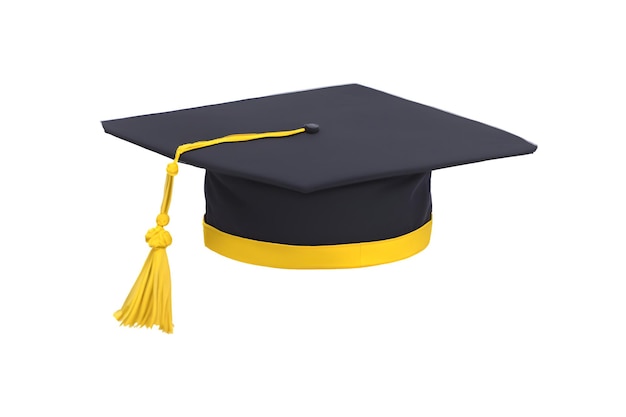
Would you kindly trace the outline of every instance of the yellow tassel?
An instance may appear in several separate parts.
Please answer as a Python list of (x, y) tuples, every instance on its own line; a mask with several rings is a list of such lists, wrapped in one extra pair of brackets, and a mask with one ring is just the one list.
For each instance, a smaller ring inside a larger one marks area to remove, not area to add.
[(125, 301), (121, 309), (114, 313), (114, 317), (123, 325), (134, 327), (146, 327), (150, 328), (156, 325), (163, 331), (167, 333), (173, 333), (171, 294), (171, 280), (170, 269), (166, 249), (172, 242), (171, 235), (164, 228), (169, 222), (168, 212), (171, 200), (174, 176), (178, 173), (178, 167), (175, 161), (168, 165), (161, 212), (156, 218), (157, 226), (149, 230), (145, 237), (146, 243), (152, 248), (136, 281)]
[(167, 173), (162, 204), (160, 213), (157, 217), (157, 226), (146, 233), (146, 242), (152, 248), (136, 281), (125, 301), (121, 309), (115, 312), (114, 316), (122, 325), (134, 327), (146, 327), (150, 328), (156, 325), (163, 331), (167, 333), (173, 333), (171, 293), (171, 278), (166, 249), (172, 242), (171, 236), (163, 227), (169, 223), (168, 211), (171, 201), (174, 177), (178, 172), (178, 160), (183, 153), (223, 143), (242, 142), (265, 138), (278, 138), (292, 136), (307, 131), (314, 134), (320, 128), (312, 124), (305, 127), (288, 131), (229, 135), (224, 137), (206, 141), (200, 141), (181, 145), (177, 148), (174, 160), (167, 167)]

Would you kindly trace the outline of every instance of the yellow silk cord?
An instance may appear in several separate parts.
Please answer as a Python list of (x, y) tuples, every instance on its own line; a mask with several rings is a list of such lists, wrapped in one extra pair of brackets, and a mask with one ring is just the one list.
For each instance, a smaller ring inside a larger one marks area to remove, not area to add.
[(177, 148), (174, 160), (167, 167), (167, 172), (161, 209), (156, 221), (157, 225), (148, 231), (145, 238), (151, 250), (137, 279), (125, 301), (121, 309), (114, 313), (114, 317), (123, 325), (133, 327), (146, 327), (151, 328), (156, 325), (166, 333), (173, 333), (171, 297), (171, 278), (169, 264), (165, 248), (172, 243), (171, 235), (163, 228), (170, 222), (168, 213), (172, 196), (174, 177), (178, 172), (178, 161), (183, 153), (224, 143), (242, 142), (265, 138), (279, 138), (291, 136), (305, 132), (305, 127), (294, 130), (258, 133), (235, 134), (215, 139), (190, 143), (181, 145)]

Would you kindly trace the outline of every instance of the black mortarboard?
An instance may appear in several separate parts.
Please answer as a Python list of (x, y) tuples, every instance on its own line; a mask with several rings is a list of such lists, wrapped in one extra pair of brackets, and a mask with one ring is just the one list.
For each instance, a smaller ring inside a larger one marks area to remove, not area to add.
[[(430, 173), (436, 169), (535, 152), (536, 146), (514, 135), (484, 124), (359, 85), (345, 85), (102, 122), (105, 132), (176, 160), (206, 169), (206, 212), (204, 218), (205, 243), (209, 248), (230, 258), (261, 265), (290, 268), (336, 268), (374, 265), (406, 258), (426, 247), (430, 238), (431, 215)], [(157, 227), (147, 239), (155, 252), (163, 252), (172, 239), (162, 228), (166, 223), (175, 165), (169, 164), (166, 186), (166, 194)], [(118, 318), (126, 324), (158, 324), (159, 313), (148, 307), (146, 311), (133, 313), (158, 319), (131, 319), (132, 313), (117, 312)], [(231, 136), (216, 143), (202, 142), (186, 150), (179, 145), (249, 132), (269, 132), (250, 136)], [(151, 269), (149, 258), (142, 274), (148, 274)], [(251, 141), (247, 143), (222, 143)]]

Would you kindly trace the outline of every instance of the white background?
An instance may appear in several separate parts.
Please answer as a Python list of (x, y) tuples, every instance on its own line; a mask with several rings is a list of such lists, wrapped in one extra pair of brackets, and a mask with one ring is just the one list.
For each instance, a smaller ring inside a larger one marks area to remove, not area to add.
[[(625, 141), (624, 15), (618, 1), (431, 2), (233, 1), (193, 3), (110, 1), (100, 3), (71, 1), (5, 3), (0, 9), (0, 139), (2, 143), (0, 253), (0, 416), (52, 415), (81, 416), (622, 416), (626, 414), (626, 299), (623, 145)], [(182, 166), (171, 208), (173, 244), (168, 250), (173, 274), (175, 334), (119, 327), (111, 314), (121, 305), (149, 250), (143, 239), (159, 208), (166, 159), (103, 133), (99, 120), (103, 120), (352, 82), (359, 83), (502, 128), (540, 145), (535, 155), (487, 162), (434, 172), (433, 189), (435, 221), (431, 244), (423, 253), (402, 262), (358, 270), (296, 272), (251, 266), (220, 257), (203, 247), (200, 221), (204, 211), (202, 170)]]

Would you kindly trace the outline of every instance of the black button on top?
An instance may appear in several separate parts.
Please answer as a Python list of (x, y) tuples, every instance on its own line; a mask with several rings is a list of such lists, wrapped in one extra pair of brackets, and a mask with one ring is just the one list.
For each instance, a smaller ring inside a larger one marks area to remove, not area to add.
[(319, 130), (320, 129), (318, 124), (312, 123), (307, 123), (309, 124), (305, 124), (304, 126), (306, 133), (317, 133)]

